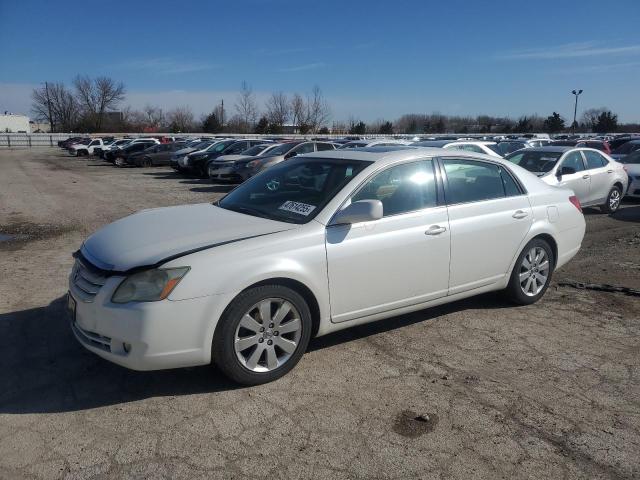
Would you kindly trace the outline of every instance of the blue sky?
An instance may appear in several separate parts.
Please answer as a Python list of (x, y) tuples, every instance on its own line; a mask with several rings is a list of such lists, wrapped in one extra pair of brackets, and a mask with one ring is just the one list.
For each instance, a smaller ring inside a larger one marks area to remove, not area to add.
[(191, 1), (173, 2), (28, 1), (0, 0), (0, 109), (29, 113), (29, 90), (46, 80), (70, 83), (75, 74), (107, 75), (126, 83), (128, 104), (140, 109), (147, 102), (167, 108), (188, 104), (198, 114), (210, 110), (222, 97), (231, 109), (241, 82), (247, 80), (261, 102), (273, 91), (306, 93), (317, 83), (329, 99), (335, 120), (345, 120), (351, 115), (365, 120), (392, 119), (404, 113), (488, 114), (517, 116), (534, 113), (547, 116), (555, 109), (569, 120), (573, 113), (572, 88), (583, 88), (579, 110), (607, 105), (624, 121), (640, 121), (640, 1), (622, 0), (606, 3), (592, 0), (519, 2), (439, 1), (339, 1), (237, 0), (233, 2)]

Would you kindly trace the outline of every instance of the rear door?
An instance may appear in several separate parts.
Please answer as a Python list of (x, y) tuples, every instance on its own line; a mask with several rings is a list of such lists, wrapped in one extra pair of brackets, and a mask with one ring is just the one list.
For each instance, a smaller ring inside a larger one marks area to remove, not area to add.
[(564, 175), (558, 179), (559, 185), (565, 186), (573, 191), (582, 204), (588, 204), (590, 197), (591, 176), (586, 170), (582, 154), (577, 150), (569, 152), (562, 157), (559, 163), (556, 171), (560, 172), (563, 167), (568, 167), (574, 169), (576, 173)]
[(453, 158), (447, 157), (441, 159), (445, 180), (445, 197), (447, 204), (451, 236), (451, 254), (449, 291), (450, 295), (478, 288), (498, 282), (510, 273), (509, 268), (513, 260), (523, 247), (524, 240), (531, 226), (533, 218), (532, 211), (527, 195), (523, 188), (514, 178), (509, 170), (501, 164), (468, 158)]
[(598, 152), (594, 150), (582, 150), (585, 159), (586, 171), (590, 176), (590, 189), (588, 199), (589, 203), (598, 205), (604, 203), (613, 183), (612, 175), (613, 171), (608, 165), (608, 161)]

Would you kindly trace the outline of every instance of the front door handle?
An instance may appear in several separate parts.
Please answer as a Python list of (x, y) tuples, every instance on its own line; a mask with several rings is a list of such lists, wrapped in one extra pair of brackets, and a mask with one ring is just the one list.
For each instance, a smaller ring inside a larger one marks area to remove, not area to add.
[(590, 177), (591, 176), (586, 174), (581, 178), (585, 179), (589, 179)]
[(607, 174), (608, 172), (609, 174), (614, 172), (612, 171), (614, 170), (607, 170)]
[(528, 213), (524, 211), (520, 210), (517, 210), (512, 216), (513, 218), (520, 219), (526, 218), (528, 215)]
[(425, 235), (429, 235), (431, 236), (438, 235), (445, 232), (447, 230), (446, 227), (443, 227), (438, 225), (434, 225), (430, 227), (425, 231)]

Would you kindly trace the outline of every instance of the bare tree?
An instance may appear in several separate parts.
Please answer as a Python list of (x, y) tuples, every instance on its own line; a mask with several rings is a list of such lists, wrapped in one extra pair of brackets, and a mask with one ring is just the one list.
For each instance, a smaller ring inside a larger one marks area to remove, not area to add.
[(290, 108), (287, 97), (283, 92), (274, 92), (266, 103), (266, 114), (270, 124), (277, 128), (281, 128), (287, 121), (290, 115)]
[(181, 133), (193, 131), (195, 121), (193, 112), (189, 106), (181, 106), (169, 111), (167, 115), (171, 130), (176, 133)]
[(235, 106), (237, 117), (235, 120), (240, 133), (245, 133), (252, 130), (258, 116), (258, 108), (251, 88), (244, 80), (241, 85), (241, 89), (236, 101)]
[(295, 125), (300, 126), (304, 123), (306, 123), (306, 106), (303, 97), (297, 93), (293, 95), (291, 102), (290, 108), (291, 112), (292, 122)]
[(74, 80), (74, 84), (78, 101), (80, 104), (86, 120), (91, 127), (99, 132), (104, 122), (105, 114), (107, 111), (114, 110), (124, 98), (125, 90), (124, 84), (107, 77), (99, 77), (93, 80), (90, 77), (78, 75)]
[(311, 95), (307, 97), (306, 122), (314, 133), (322, 126), (328, 122), (331, 112), (330, 106), (324, 97), (320, 88), (316, 85), (312, 90)]
[(145, 117), (144, 122), (148, 126), (155, 129), (158, 129), (164, 126), (165, 122), (165, 115), (162, 108), (154, 106), (147, 104), (143, 109), (143, 113)]
[(582, 123), (589, 128), (592, 129), (597, 125), (600, 115), (609, 110), (605, 107), (601, 107), (599, 108), (592, 108), (585, 111), (582, 116)]
[(79, 106), (75, 98), (71, 92), (67, 90), (63, 83), (52, 83), (46, 82), (44, 86), (33, 90), (32, 95), (32, 110), (36, 118), (45, 120), (51, 125), (52, 131), (62, 131), (67, 132), (72, 131), (78, 123), (80, 111)]

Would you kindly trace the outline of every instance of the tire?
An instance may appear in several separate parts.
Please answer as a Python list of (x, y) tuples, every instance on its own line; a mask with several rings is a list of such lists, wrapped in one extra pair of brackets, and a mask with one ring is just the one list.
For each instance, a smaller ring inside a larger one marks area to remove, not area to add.
[(603, 213), (611, 214), (617, 211), (620, 205), (622, 198), (622, 193), (620, 188), (614, 185), (607, 196), (606, 203), (601, 206), (600, 208)]
[(151, 159), (145, 157), (145, 158), (142, 159), (141, 166), (145, 168), (151, 167), (152, 165)]
[(205, 163), (203, 163), (199, 165), (196, 170), (199, 177), (204, 178), (208, 178), (208, 171), (207, 164)]
[[(275, 284), (252, 288), (238, 295), (226, 309), (217, 325), (212, 344), (212, 353), (213, 363), (228, 377), (241, 385), (257, 385), (273, 381), (285, 375), (296, 365), (306, 350), (311, 336), (312, 324), (311, 314), (308, 305), (302, 296), (290, 288)], [(268, 311), (269, 319), (263, 323), (262, 318), (262, 311)], [(283, 318), (277, 319), (282, 307), (287, 312)], [(261, 308), (266, 304), (270, 305), (265, 309)], [(278, 328), (287, 330), (284, 334)]]
[(524, 248), (518, 257), (511, 275), (508, 287), (505, 292), (510, 300), (515, 303), (521, 305), (528, 305), (537, 302), (545, 293), (551, 281), (555, 263), (555, 259), (553, 251), (548, 242), (540, 238), (533, 238)]
[(120, 167), (124, 166), (124, 159), (123, 159), (120, 157), (116, 157), (114, 160), (114, 165), (118, 167)]

